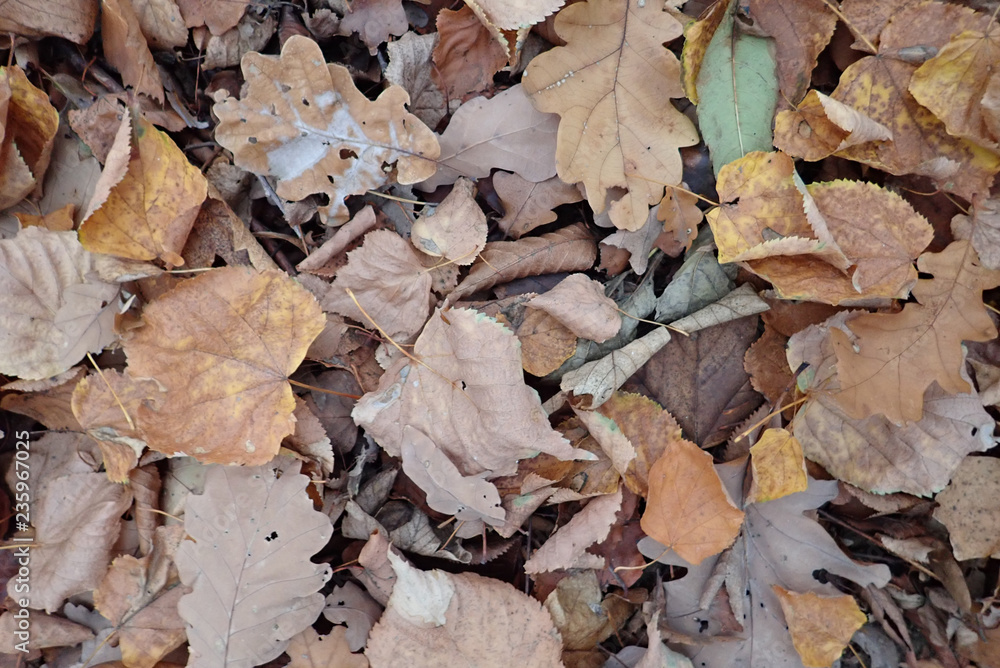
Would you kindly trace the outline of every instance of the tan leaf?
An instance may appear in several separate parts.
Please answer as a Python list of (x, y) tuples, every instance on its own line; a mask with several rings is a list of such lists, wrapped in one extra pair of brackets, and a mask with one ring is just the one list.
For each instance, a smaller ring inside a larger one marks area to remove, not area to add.
[(512, 238), (517, 239), (536, 228), (556, 220), (557, 216), (553, 209), (563, 204), (580, 201), (582, 197), (578, 189), (556, 177), (536, 183), (527, 180), (516, 174), (497, 172), (493, 177), (493, 184), (503, 204), (505, 214), (498, 222), (499, 228)]
[(488, 471), (494, 476), (514, 474), (518, 460), (531, 457), (540, 451), (565, 459), (573, 459), (577, 453), (561, 435), (550, 427), (537, 393), (525, 384), (517, 339), (510, 331), (492, 319), (467, 309), (451, 309), (447, 313), (435, 312), (413, 347), (414, 359), (402, 358), (382, 376), (377, 391), (366, 394), (357, 404), (352, 416), (386, 451), (395, 456), (401, 455), (404, 425), (419, 430), (447, 455), (463, 475), (469, 476)]
[(434, 134), (415, 117), (404, 110), (409, 96), (400, 87), (390, 87), (372, 103), (355, 87), (349, 71), (340, 65), (327, 65), (317, 43), (297, 35), (284, 43), (280, 57), (249, 54), (241, 61), (248, 91), (240, 100), (229, 98), (215, 105), (214, 110), (220, 121), (215, 133), (218, 142), (233, 151), (236, 164), (256, 173), (277, 176), (277, 195), (296, 202), (314, 193), (328, 194), (331, 203), (321, 211), (329, 221), (346, 221), (348, 212), (343, 198), (381, 186), (387, 179), (382, 163), (396, 163), (397, 182), (407, 184), (425, 180), (433, 175), (439, 150)]
[(164, 99), (163, 85), (158, 70), (141, 29), (139, 18), (130, 0), (101, 0), (101, 27), (104, 51), (108, 62), (118, 70), (125, 84), (132, 87), (138, 92), (162, 103)]
[(551, 619), (538, 602), (521, 593), (509, 584), (470, 573), (450, 574), (443, 571), (420, 571), (407, 564), (390, 551), (388, 557), (398, 577), (385, 612), (371, 632), (366, 654), (373, 668), (388, 668), (404, 664), (413, 668), (438, 668), (444, 655), (457, 664), (472, 665), (488, 657), (504, 656), (504, 662), (528, 668), (554, 668), (562, 665), (560, 658), (562, 646)]
[(311, 627), (307, 627), (289, 641), (286, 651), (291, 660), (288, 665), (291, 668), (368, 668), (369, 663), (365, 656), (358, 654), (352, 654), (346, 639), (347, 630), (341, 626), (334, 626), (328, 635), (321, 636)]
[[(363, 247), (348, 253), (348, 264), (339, 271), (331, 289), (323, 302), (323, 309), (346, 316), (368, 327), (379, 326), (391, 337), (407, 341), (423, 328), (431, 308), (430, 297), (432, 278), (411, 246), (396, 233), (386, 230), (377, 230), (366, 234)], [(346, 290), (352, 290), (356, 304)]]
[(476, 188), (474, 184), (461, 176), (456, 182), (452, 190), (439, 205), (426, 215), (421, 215), (412, 226), (411, 241), (416, 248), (429, 255), (436, 257), (442, 257), (459, 265), (468, 265), (473, 263), (485, 245), (488, 231), (486, 217), (475, 200)]
[(81, 46), (90, 40), (95, 26), (99, 8), (98, 0), (72, 0), (54, 5), (46, 1), (18, 0), (0, 5), (0, 31), (34, 36), (41, 35), (57, 35)]
[(185, 24), (175, 0), (132, 0), (134, 10), (138, 17), (141, 29), (150, 47), (160, 50), (167, 50), (187, 45), (188, 36)]
[(712, 464), (712, 457), (690, 441), (679, 439), (670, 442), (659, 459), (652, 466), (649, 473), (649, 493), (646, 510), (641, 517), (641, 527), (646, 534), (674, 551), (687, 561), (696, 564), (732, 545), (742, 526), (744, 514), (735, 504), (722, 484)]
[(656, 219), (663, 223), (662, 235), (656, 239), (656, 245), (667, 254), (675, 257), (690, 249), (698, 233), (698, 227), (704, 218), (704, 214), (697, 206), (698, 198), (693, 194), (677, 188), (667, 188), (663, 198), (656, 208)]
[(462, 100), (466, 95), (484, 90), (492, 84), (494, 74), (508, 62), (507, 49), (494, 39), (492, 34), (469, 7), (464, 5), (457, 10), (443, 9), (439, 12), (436, 23), (440, 40), (434, 49), (431, 76), (449, 100)]
[(765, 431), (750, 449), (752, 478), (751, 487), (747, 495), (747, 503), (765, 502), (805, 490), (808, 484), (805, 462), (801, 446), (795, 437), (786, 430), (772, 428)]
[(983, 266), (992, 270), (1000, 269), (1000, 201), (992, 198), (986, 199), (976, 198), (973, 203), (969, 216), (962, 214), (956, 214), (952, 220), (952, 233), (956, 239), (971, 240), (972, 245), (978, 255)]
[[(253, 52), (263, 50), (273, 36), (278, 25), (278, 17), (269, 12), (259, 17), (255, 12), (244, 13), (236, 25), (218, 35), (208, 33), (208, 29), (203, 27), (195, 28), (191, 33), (207, 39), (203, 47), (204, 57), (202, 63), (203, 69), (229, 68), (239, 65), (244, 55)], [(246, 7), (237, 2), (225, 3), (242, 12)]]
[[(620, 489), (613, 494), (600, 496), (590, 500), (584, 508), (573, 515), (569, 522), (561, 527), (524, 563), (525, 573), (533, 574), (558, 570), (567, 570), (580, 567), (581, 559), (597, 557), (587, 553), (587, 548), (606, 539), (616, 519), (616, 513), (621, 509), (622, 493)], [(603, 566), (603, 558), (596, 558)]]
[(185, 25), (189, 28), (197, 27), (203, 25), (207, 26), (213, 35), (220, 35), (237, 26), (251, 0), (228, 0), (224, 2), (217, 2), (213, 0), (176, 0), (185, 19)]
[(432, 54), (439, 41), (438, 34), (417, 35), (413, 32), (407, 32), (403, 37), (388, 44), (389, 63), (384, 72), (384, 76), (389, 83), (403, 87), (410, 96), (409, 110), (430, 128), (435, 128), (448, 111), (446, 98), (435, 82), (434, 77), (436, 70), (432, 65)]
[(1, 328), (5, 342), (0, 358), (0, 371), (26, 379), (43, 379), (67, 370), (90, 352), (97, 352), (114, 339), (113, 329), (115, 310), (113, 302), (118, 293), (118, 286), (97, 281), (90, 277), (94, 257), (81, 247), (74, 232), (54, 232), (38, 227), (28, 227), (12, 239), (0, 241), (0, 304), (6, 312)]
[(623, 596), (614, 594), (604, 595), (594, 570), (590, 569), (570, 574), (559, 581), (555, 589), (545, 598), (544, 605), (551, 616), (562, 638), (564, 650), (589, 651), (614, 634), (631, 615), (632, 607)]
[[(87, 250), (138, 260), (160, 259), (173, 266), (183, 265), (182, 251), (200, 208), (207, 195), (207, 181), (170, 138), (142, 117), (136, 116), (134, 138), (128, 132), (118, 132), (110, 154), (129, 154), (127, 172), (111, 188), (107, 197), (88, 206), (90, 213), (81, 226), (79, 232), (81, 242)], [(104, 194), (99, 186), (97, 196)], [(129, 122), (123, 118), (123, 126)]]
[(850, 642), (853, 634), (867, 622), (867, 616), (859, 608), (853, 597), (847, 595), (832, 597), (821, 596), (811, 592), (801, 594), (789, 591), (778, 585), (772, 585), (781, 605), (795, 647), (802, 659), (803, 665), (809, 667), (824, 668), (831, 665), (839, 658)]
[(511, 242), (489, 242), (467, 275), (449, 296), (449, 300), (453, 302), (465, 296), (517, 278), (547, 273), (582, 271), (591, 268), (596, 257), (596, 244), (587, 228), (581, 224), (575, 224), (538, 237), (530, 237)]
[(564, 279), (551, 290), (530, 300), (527, 305), (547, 312), (561, 322), (579, 337), (601, 343), (616, 335), (621, 327), (622, 321), (617, 304), (605, 294), (604, 285), (580, 273), (575, 273)]
[(478, 8), (488, 20), (502, 30), (514, 30), (533, 25), (542, 21), (547, 16), (555, 12), (564, 4), (566, 0), (471, 0), (468, 4)]
[(0, 400), (0, 409), (28, 416), (53, 430), (62, 430), (81, 433), (82, 429), (72, 412), (71, 398), (77, 383), (88, 372), (84, 366), (72, 368), (45, 381), (18, 381), (1, 386), (3, 390), (19, 390), (19, 394), (8, 392)]
[(30, 214), (16, 212), (13, 214), (21, 224), (21, 227), (39, 226), (52, 231), (72, 231), (75, 225), (73, 218), (74, 213), (72, 204), (67, 204), (66, 206), (43, 216), (34, 216)]
[(349, 10), (341, 20), (340, 27), (344, 34), (357, 33), (361, 39), (369, 48), (371, 54), (376, 55), (379, 45), (388, 41), (391, 36), (402, 36), (408, 30), (408, 21), (401, 0), (353, 0), (348, 6)]
[(997, 507), (1000, 500), (1000, 461), (989, 457), (970, 457), (965, 458), (955, 471), (950, 483), (935, 499), (938, 505), (933, 516), (947, 528), (956, 559), (960, 561), (971, 559), (984, 559), (1000, 554), (1000, 541), (997, 523), (998, 514)]
[(516, 330), (516, 334), (521, 344), (522, 365), (525, 371), (539, 377), (545, 376), (557, 369), (576, 352), (577, 344), (577, 337), (555, 318), (541, 310), (528, 308), (523, 320)]
[(892, 133), (883, 125), (873, 120), (863, 113), (815, 90), (810, 90), (795, 110), (780, 111), (775, 118), (774, 143), (782, 152), (811, 161), (820, 160), (842, 150), (872, 141), (892, 141)]
[(276, 272), (258, 273), (246, 267), (229, 267), (214, 270), (183, 282), (148, 305), (143, 312), (144, 325), (124, 344), (132, 376), (154, 378), (166, 389), (163, 405), (157, 409), (142, 405), (138, 412), (139, 424), (150, 447), (169, 454), (186, 453), (205, 462), (250, 464), (269, 461), (277, 452), (282, 438), (293, 432), (294, 399), (286, 377), (298, 367), (310, 343), (323, 328), (325, 319), (312, 296), (286, 275)]
[[(278, 657), (288, 645), (288, 640), (312, 624), (323, 609), (324, 597), (318, 592), (330, 576), (330, 566), (313, 564), (309, 559), (326, 544), (333, 532), (329, 517), (315, 510), (304, 489), (309, 482), (295, 463), (276, 478), (273, 466), (249, 467), (214, 467), (209, 470), (203, 495), (189, 496), (185, 513), (185, 530), (197, 542), (185, 541), (177, 552), (176, 561), (181, 580), (193, 590), (178, 601), (178, 611), (188, 626), (191, 657), (188, 666), (220, 666), (259, 665)], [(262, 633), (259, 625), (266, 624), (268, 633)]]
[(441, 185), (453, 183), (457, 177), (480, 178), (488, 176), (493, 168), (513, 172), (530, 181), (539, 182), (553, 177), (556, 173), (554, 157), (558, 119), (555, 115), (543, 113), (534, 108), (522, 85), (518, 84), (490, 98), (478, 97), (466, 102), (453, 114), (448, 126), (440, 138), (440, 155), (437, 172), (418, 185), (422, 190), (432, 190)]
[(591, 207), (599, 213), (605, 210), (609, 188), (626, 188), (629, 194), (611, 206), (610, 215), (617, 228), (636, 230), (646, 221), (649, 207), (661, 201), (664, 186), (649, 180), (654, 173), (657, 180), (676, 185), (681, 179), (682, 167), (678, 148), (696, 143), (699, 139), (692, 122), (675, 109), (670, 99), (683, 97), (679, 62), (662, 44), (682, 35), (682, 25), (663, 10), (663, 0), (592, 0), (569, 6), (558, 14), (554, 28), (568, 45), (555, 48), (533, 59), (525, 72), (523, 84), (539, 110), (558, 113), (562, 116), (556, 156), (559, 176), (568, 183), (584, 182)]

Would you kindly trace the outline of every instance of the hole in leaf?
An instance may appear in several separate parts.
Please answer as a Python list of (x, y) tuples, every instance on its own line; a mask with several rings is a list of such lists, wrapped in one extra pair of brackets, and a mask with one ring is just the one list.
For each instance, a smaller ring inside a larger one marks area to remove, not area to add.
[(340, 149), (339, 154), (340, 158), (344, 160), (351, 158), (355, 159), (359, 156), (353, 151), (348, 149)]

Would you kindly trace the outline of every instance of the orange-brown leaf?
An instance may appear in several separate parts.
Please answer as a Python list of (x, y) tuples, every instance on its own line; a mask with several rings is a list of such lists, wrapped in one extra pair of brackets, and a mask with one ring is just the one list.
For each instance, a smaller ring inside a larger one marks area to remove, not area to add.
[(810, 592), (801, 594), (789, 591), (778, 585), (772, 585), (773, 589), (779, 600), (793, 643), (805, 666), (812, 668), (825, 668), (838, 659), (849, 643), (853, 634), (867, 622), (867, 616), (859, 608), (853, 597), (847, 595), (830, 597)]

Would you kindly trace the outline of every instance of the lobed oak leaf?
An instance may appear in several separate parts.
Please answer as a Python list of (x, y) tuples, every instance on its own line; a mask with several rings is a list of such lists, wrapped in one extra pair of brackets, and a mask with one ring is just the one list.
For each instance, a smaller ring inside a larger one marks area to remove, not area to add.
[(314, 564), (309, 558), (326, 544), (333, 532), (329, 517), (314, 510), (305, 490), (309, 478), (298, 473), (299, 464), (295, 462), (277, 477), (273, 467), (212, 467), (206, 476), (204, 494), (189, 496), (185, 512), (185, 530), (194, 541), (185, 541), (177, 551), (176, 562), (181, 581), (192, 590), (178, 602), (178, 611), (186, 623), (191, 656), (188, 666), (251, 666), (265, 663), (279, 656), (287, 648), (290, 639), (313, 623), (323, 609), (324, 597), (319, 591), (330, 577), (330, 566)]
[(90, 352), (97, 352), (114, 339), (114, 302), (119, 290), (118, 286), (97, 280), (92, 275), (94, 259), (80, 244), (73, 232), (54, 232), (38, 227), (28, 227), (12, 239), (0, 240), (0, 305), (6, 311), (0, 331), (4, 344), (0, 353), (0, 371), (26, 379), (43, 379), (66, 371)]
[(799, 593), (791, 592), (777, 585), (773, 585), (789, 628), (793, 643), (802, 660), (803, 666), (821, 668), (832, 665), (841, 655), (850, 642), (853, 634), (867, 622), (868, 618), (860, 609), (852, 596), (845, 595), (832, 597), (819, 595), (813, 592)]
[(130, 0), (101, 0), (101, 31), (104, 50), (107, 60), (121, 75), (126, 86), (131, 86), (135, 91), (161, 103), (164, 99), (163, 83), (141, 27), (139, 18)]
[(951, 225), (952, 233), (955, 239), (970, 240), (983, 266), (992, 270), (1000, 269), (1000, 200), (991, 198), (985, 199), (976, 197), (973, 202), (969, 215), (957, 214), (953, 217)]
[[(432, 278), (411, 246), (396, 233), (386, 230), (377, 230), (366, 234), (362, 247), (348, 253), (348, 264), (338, 271), (336, 279), (323, 301), (323, 309), (346, 316), (368, 326), (378, 326), (391, 337), (409, 340), (423, 328), (431, 308), (430, 297)], [(352, 290), (354, 299), (347, 293)]]
[(517, 339), (510, 331), (491, 318), (467, 309), (451, 309), (447, 313), (435, 312), (415, 343), (412, 358), (402, 358), (382, 376), (377, 390), (362, 397), (353, 411), (353, 418), (391, 455), (400, 456), (404, 440), (404, 425), (420, 431), (437, 446), (466, 477), (489, 471), (491, 476), (512, 475), (517, 469), (517, 461), (544, 452), (562, 459), (572, 459), (578, 454), (561, 435), (550, 427), (537, 393), (525, 384)]
[[(108, 254), (135, 260), (161, 259), (169, 265), (178, 266), (185, 264), (181, 253), (207, 194), (208, 182), (197, 167), (192, 164), (166, 133), (159, 131), (142, 116), (136, 115), (134, 133), (121, 129), (117, 134), (109, 155), (109, 181), (102, 176), (79, 232), (80, 242), (91, 252)], [(125, 174), (118, 179), (117, 167), (112, 165), (119, 155), (128, 157)], [(122, 129), (130, 126), (127, 115), (122, 121)]]
[(662, 44), (682, 35), (682, 25), (664, 10), (664, 0), (590, 0), (565, 7), (556, 18), (555, 31), (568, 43), (535, 57), (526, 70), (522, 84), (539, 110), (558, 113), (561, 117), (556, 156), (559, 177), (568, 183), (584, 182), (591, 207), (598, 213), (605, 211), (609, 188), (627, 188), (627, 195), (611, 205), (610, 215), (617, 228), (636, 230), (646, 222), (649, 207), (661, 201), (664, 186), (649, 180), (654, 177), (669, 184), (680, 183), (682, 167), (678, 148), (695, 144), (699, 136), (690, 120), (674, 108), (671, 99), (683, 96), (679, 62)]
[(457, 10), (443, 9), (439, 12), (436, 23), (440, 40), (434, 50), (431, 77), (446, 94), (449, 100), (462, 100), (466, 95), (487, 89), (492, 84), (494, 74), (508, 63), (507, 47), (494, 38), (492, 33), (480, 20), (467, 4)]
[(311, 627), (307, 627), (289, 641), (286, 651), (291, 660), (288, 665), (292, 668), (368, 668), (369, 662), (365, 656), (352, 653), (346, 638), (347, 630), (340, 626), (335, 626), (328, 635), (321, 636)]
[(815, 90), (811, 90), (794, 110), (783, 110), (775, 116), (774, 145), (788, 155), (802, 158), (808, 161), (818, 161), (842, 150), (872, 141), (891, 141), (893, 136), (890, 130), (858, 110)]
[(808, 484), (807, 473), (801, 445), (793, 435), (784, 429), (771, 428), (766, 430), (750, 449), (752, 480), (750, 490), (747, 495), (747, 503), (757, 503), (769, 501), (806, 490)]
[(516, 174), (497, 172), (493, 177), (493, 185), (504, 207), (504, 216), (497, 223), (501, 230), (512, 238), (517, 239), (536, 228), (557, 220), (557, 216), (553, 209), (562, 204), (580, 201), (582, 197), (578, 189), (574, 186), (564, 183), (561, 179), (554, 177), (537, 183), (529, 181)]
[(1000, 543), (997, 522), (998, 515), (997, 510), (1000, 488), (1000, 461), (990, 457), (965, 457), (958, 467), (948, 485), (935, 499), (938, 505), (933, 516), (947, 528), (956, 560), (983, 559), (1000, 554)]
[(724, 487), (713, 467), (712, 456), (688, 440), (676, 439), (668, 443), (659, 459), (650, 467), (647, 506), (641, 518), (641, 527), (646, 534), (691, 563), (696, 564), (732, 545), (742, 526), (744, 514), (735, 504)]
[(176, 0), (185, 20), (185, 25), (189, 28), (195, 28), (201, 26), (207, 26), (213, 35), (220, 35), (236, 27), (245, 12), (251, 0), (228, 0), (222, 3), (211, 0)]
[(450, 574), (439, 570), (419, 571), (389, 551), (388, 557), (397, 578), (385, 612), (370, 634), (366, 655), (373, 668), (387, 668), (403, 664), (417, 668), (439, 667), (444, 654), (461, 664), (473, 665), (487, 657), (502, 656), (504, 661), (529, 668), (554, 668), (563, 664), (560, 660), (562, 643), (549, 615), (538, 602), (518, 591), (509, 584), (470, 573)]
[(961, 376), (964, 365), (963, 341), (986, 341), (997, 336), (997, 330), (982, 302), (982, 291), (1000, 285), (1000, 273), (981, 266), (970, 243), (957, 240), (940, 253), (926, 253), (919, 258), (918, 269), (935, 277), (918, 281), (912, 292), (919, 303), (908, 303), (899, 314), (862, 314), (848, 322), (849, 334), (838, 328), (831, 329), (830, 336), (836, 356), (841, 390), (831, 396), (848, 415), (859, 418), (881, 413), (896, 424), (919, 420), (923, 414), (923, 394), (934, 381), (947, 393), (968, 393), (972, 386)]
[(561, 281), (549, 291), (530, 300), (527, 306), (547, 312), (561, 322), (577, 336), (601, 343), (616, 335), (621, 327), (622, 321), (618, 308), (614, 301), (605, 295), (605, 289), (603, 285), (581, 273), (574, 273)]
[(437, 207), (417, 219), (412, 226), (411, 241), (415, 247), (428, 255), (442, 257), (459, 265), (468, 265), (473, 263), (485, 245), (488, 231), (486, 217), (475, 200), (476, 186), (470, 181), (460, 176), (451, 191)]
[(259, 273), (247, 267), (229, 267), (214, 270), (185, 281), (149, 304), (143, 312), (144, 325), (123, 343), (133, 378), (155, 378), (166, 391), (161, 406), (140, 406), (137, 421), (151, 449), (171, 454), (185, 453), (207, 463), (267, 463), (278, 451), (282, 438), (293, 431), (294, 398), (286, 377), (299, 366), (310, 343), (322, 330), (326, 320), (314, 298), (285, 274), (271, 271)]
[(258, 174), (270, 174), (278, 178), (277, 195), (295, 202), (317, 192), (330, 196), (330, 205), (320, 210), (327, 221), (346, 221), (348, 212), (343, 198), (382, 186), (388, 180), (382, 164), (395, 164), (397, 182), (407, 184), (422, 181), (433, 175), (440, 148), (433, 133), (403, 107), (410, 99), (403, 89), (391, 85), (372, 103), (355, 87), (348, 69), (337, 64), (327, 65), (318, 44), (297, 34), (286, 41), (278, 58), (249, 52), (240, 65), (247, 80), (247, 93), (239, 100), (230, 98), (216, 104), (213, 110), (220, 119), (215, 139), (233, 152), (236, 164)]
[(389, 41), (390, 36), (398, 37), (404, 35), (408, 28), (407, 17), (401, 0), (353, 0), (348, 7), (348, 10), (340, 22), (341, 31), (345, 34), (357, 33), (363, 42), (368, 46), (371, 55), (375, 55), (382, 43)]
[(558, 119), (556, 115), (543, 113), (534, 108), (522, 85), (518, 84), (490, 98), (478, 97), (466, 102), (453, 114), (448, 126), (440, 138), (440, 154), (437, 172), (418, 185), (420, 189), (430, 191), (441, 185), (453, 183), (457, 177), (480, 178), (489, 176), (493, 167), (513, 172), (532, 182), (544, 181), (556, 175), (555, 152)]

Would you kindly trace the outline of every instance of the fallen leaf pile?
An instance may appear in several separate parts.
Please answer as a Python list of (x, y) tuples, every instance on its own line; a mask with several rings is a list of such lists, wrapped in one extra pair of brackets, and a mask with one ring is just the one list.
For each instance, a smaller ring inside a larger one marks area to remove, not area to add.
[(18, 0), (0, 9), (0, 460), (5, 479), (0, 491), (0, 656), (4, 665), (137, 668), (483, 666), (598, 668), (1000, 668), (1000, 478), (995, 431), (1000, 408), (1000, 185), (1000, 4), (993, 0), (313, 0), (280, 3), (239, 0)]

